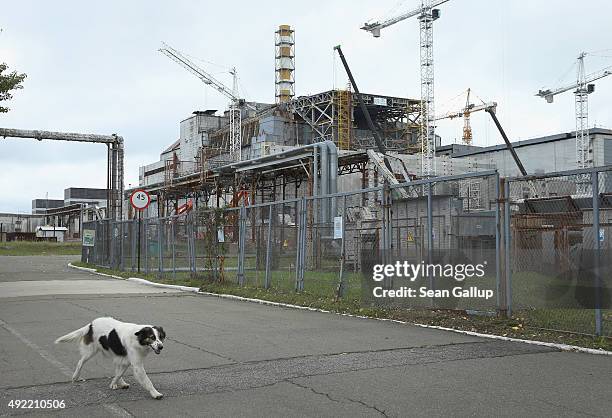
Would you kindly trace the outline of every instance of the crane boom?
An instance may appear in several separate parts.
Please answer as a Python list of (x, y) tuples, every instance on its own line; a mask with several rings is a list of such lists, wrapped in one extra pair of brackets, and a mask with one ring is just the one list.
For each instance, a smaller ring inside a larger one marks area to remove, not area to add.
[(495, 102), (488, 102), (481, 105), (472, 104), (465, 108), (459, 111), (454, 111), (443, 114), (435, 117), (435, 120), (450, 119), (461, 117), (464, 117), (466, 112), (469, 113), (473, 113), (478, 111), (487, 110), (492, 108), (494, 112), (498, 104)]
[[(361, 29), (371, 32), (374, 37), (380, 37), (380, 30), (387, 27), (406, 19), (420, 14), (422, 13), (422, 7), (418, 8), (410, 11), (392, 18), (387, 19), (382, 22), (366, 23), (364, 25)], [(432, 2), (431, 7), (436, 7), (440, 5), (449, 1), (450, 0), (437, 0)]]
[[(581, 83), (575, 82), (574, 83), (564, 86), (552, 89), (539, 90), (536, 96), (545, 98), (549, 104), (553, 101), (553, 96), (570, 90), (579, 88)], [(612, 66), (603, 69), (599, 71), (593, 73), (585, 77), (584, 83), (591, 83), (612, 74)]]
[[(555, 95), (574, 89), (575, 100), (576, 136), (576, 161), (578, 168), (585, 168), (593, 164), (592, 153), (592, 146), (589, 133), (588, 122), (588, 95), (594, 92), (594, 84), (589, 84), (595, 81), (612, 74), (612, 66), (604, 68), (594, 73), (587, 75), (585, 71), (584, 59), (588, 53), (582, 51), (577, 58), (577, 73), (576, 82), (555, 89), (539, 90), (536, 95), (545, 99), (548, 103), (552, 103)], [(578, 185), (579, 193), (588, 192), (588, 184), (582, 183)]]
[(198, 77), (204, 83), (212, 87), (231, 100), (229, 111), (229, 152), (231, 157), (237, 161), (241, 160), (242, 136), (242, 132), (241, 128), (242, 124), (242, 117), (240, 107), (245, 102), (238, 96), (237, 81), (237, 75), (235, 67), (230, 72), (233, 77), (233, 87), (231, 90), (207, 72), (202, 69), (177, 50), (162, 42), (162, 47), (159, 51)]
[[(210, 74), (198, 66), (180, 52), (163, 42), (159, 51), (201, 79), (202, 82), (212, 87), (231, 100), (235, 102), (239, 101), (240, 99), (237, 94), (215, 78)], [(232, 69), (230, 72), (234, 77), (237, 70)]]
[[(380, 153), (384, 155), (387, 153), (381, 136), (378, 130), (374, 124), (367, 108), (362, 98), (358, 87), (349, 66), (339, 44), (333, 48), (338, 54), (344, 67), (357, 99), (361, 110), (366, 120), (368, 127), (372, 133), (375, 141)], [(387, 162), (387, 166), (390, 171), (390, 167)]]

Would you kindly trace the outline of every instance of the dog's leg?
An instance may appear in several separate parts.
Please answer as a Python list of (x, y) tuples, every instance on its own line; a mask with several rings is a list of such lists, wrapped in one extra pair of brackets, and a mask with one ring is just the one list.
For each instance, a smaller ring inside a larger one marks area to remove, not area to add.
[(140, 361), (133, 364), (132, 363), (134, 376), (144, 389), (147, 390), (154, 399), (162, 399), (163, 395), (155, 389), (152, 383), (148, 377), (145, 371), (143, 364)]
[(112, 389), (125, 389), (129, 388), (129, 384), (123, 380), (122, 376), (125, 372), (129, 366), (129, 363), (117, 362), (115, 364), (115, 375), (111, 382), (110, 387)]
[(80, 373), (82, 368), (85, 363), (95, 355), (97, 351), (91, 347), (87, 349), (82, 349), (81, 352), (82, 356), (79, 360), (76, 367), (75, 371), (72, 377), (72, 382), (80, 381), (84, 381), (84, 379), (80, 379)]

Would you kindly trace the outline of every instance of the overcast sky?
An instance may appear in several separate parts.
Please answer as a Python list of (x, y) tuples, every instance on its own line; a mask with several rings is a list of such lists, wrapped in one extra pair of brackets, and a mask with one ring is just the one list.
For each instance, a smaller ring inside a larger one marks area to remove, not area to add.
[[(125, 137), (126, 159), (126, 186), (138, 184), (138, 166), (158, 160), (160, 151), (179, 136), (179, 122), (196, 109), (225, 109), (227, 100), (157, 51), (162, 40), (198, 59), (200, 64), (228, 84), (232, 83), (226, 68), (237, 66), (243, 94), (249, 100), (268, 102), (274, 101), (274, 32), (280, 23), (294, 26), (296, 38), (296, 94), (306, 95), (346, 85), (346, 76), (332, 52), (333, 45), (341, 44), (362, 92), (420, 98), (418, 21), (413, 18), (384, 29), (379, 40), (358, 28), (367, 20), (398, 14), (421, 4), (418, 0), (340, 1), (250, 1), (238, 2), (208, 1), (103, 1), (25, 1), (3, 3), (0, 18), (0, 60), (17, 70), (28, 74), (23, 89), (15, 93), (9, 114), (0, 114), (0, 127), (108, 134), (117, 133)], [(436, 109), (438, 113), (461, 108), (467, 87), (485, 101), (498, 101), (498, 116), (513, 141), (574, 130), (574, 96), (570, 92), (556, 97), (554, 105), (534, 96), (540, 87), (552, 87), (575, 80), (575, 59), (580, 51), (595, 51), (586, 61), (587, 73), (612, 64), (611, 1), (559, 1), (453, 0), (441, 6), (443, 16), (435, 23), (434, 38)], [(19, 139), (0, 139), (0, 212), (30, 212), (32, 198), (62, 198), (66, 187), (105, 187), (105, 146)], [(612, 127), (612, 77), (598, 81), (595, 93), (590, 96), (590, 126)], [(486, 113), (472, 115), (475, 145), (490, 145), (502, 142)], [(444, 143), (460, 141), (462, 120), (442, 121), (437, 126)]]

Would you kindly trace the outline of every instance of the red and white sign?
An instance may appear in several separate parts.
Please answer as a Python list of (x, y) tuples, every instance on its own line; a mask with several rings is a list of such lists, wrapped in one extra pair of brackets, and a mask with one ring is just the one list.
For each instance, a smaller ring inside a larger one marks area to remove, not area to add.
[(149, 193), (144, 190), (135, 190), (130, 197), (130, 202), (133, 207), (137, 210), (142, 210), (146, 209), (149, 205), (151, 201), (151, 197), (150, 197)]

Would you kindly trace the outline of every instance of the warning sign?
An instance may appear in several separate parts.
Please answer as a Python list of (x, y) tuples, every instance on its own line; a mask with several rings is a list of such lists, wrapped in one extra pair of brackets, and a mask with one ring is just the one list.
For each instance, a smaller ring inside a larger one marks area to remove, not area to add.
[(83, 232), (82, 245), (87, 247), (91, 247), (95, 246), (95, 230), (88, 229), (84, 229)]
[(414, 237), (412, 233), (410, 232), (408, 232), (408, 234), (407, 238), (408, 242), (414, 242)]

